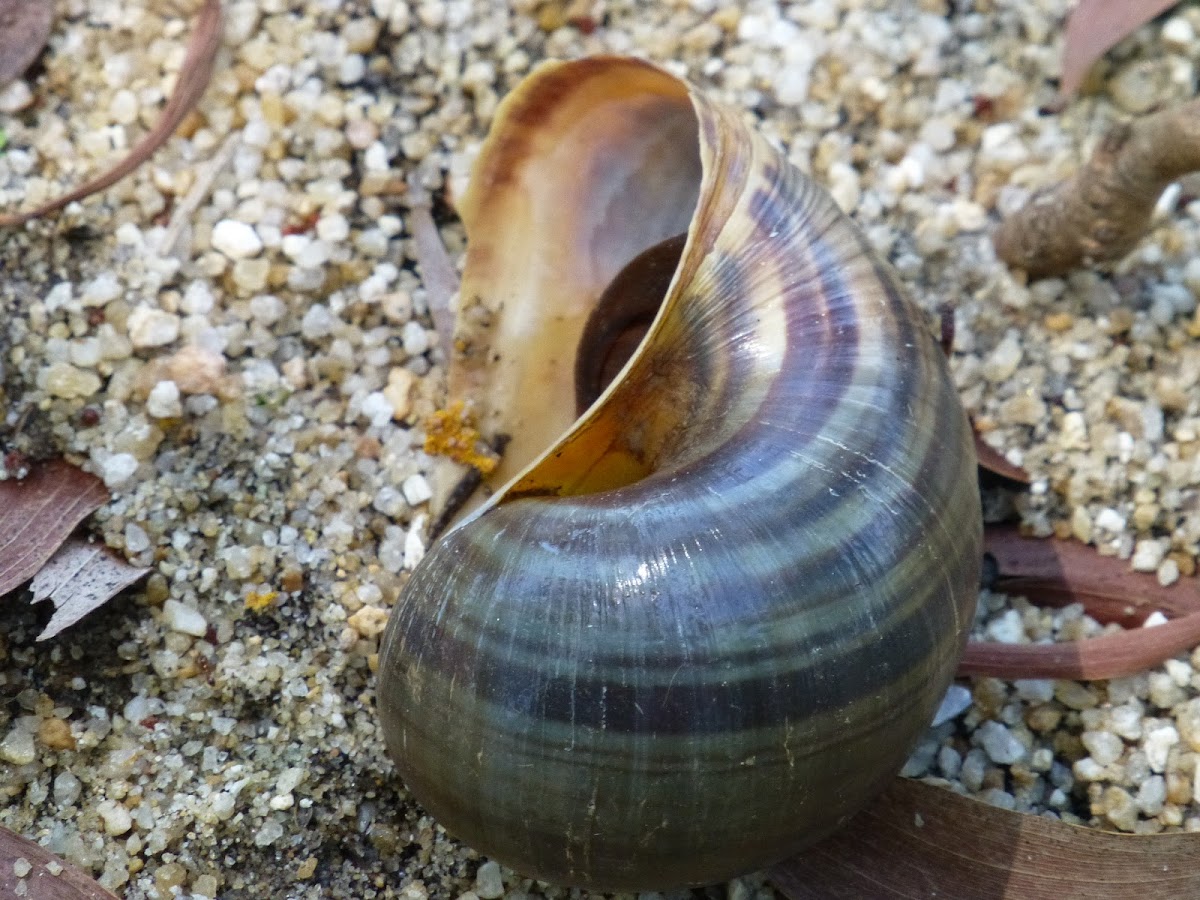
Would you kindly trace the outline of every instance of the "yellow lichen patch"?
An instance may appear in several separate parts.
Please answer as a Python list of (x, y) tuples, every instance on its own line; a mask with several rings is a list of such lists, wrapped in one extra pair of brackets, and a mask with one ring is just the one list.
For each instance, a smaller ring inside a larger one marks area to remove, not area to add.
[(277, 591), (271, 590), (261, 591), (253, 590), (246, 595), (245, 601), (245, 607), (248, 611), (255, 612), (260, 612), (270, 607), (275, 601), (279, 595)]
[(423, 450), (430, 455), (443, 456), (476, 469), (484, 475), (491, 473), (497, 465), (498, 458), (484, 443), (462, 401), (456, 401), (445, 409), (435, 411), (425, 422), (426, 435)]

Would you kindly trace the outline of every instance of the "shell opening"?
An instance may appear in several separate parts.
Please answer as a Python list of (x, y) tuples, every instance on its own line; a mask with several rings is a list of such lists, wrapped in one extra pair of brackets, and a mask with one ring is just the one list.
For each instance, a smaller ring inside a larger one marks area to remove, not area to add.
[(503, 460), (484, 485), (498, 490), (491, 503), (531, 494), (576, 495), (617, 488), (651, 473), (664, 431), (675, 428), (679, 398), (659, 397), (653, 405), (665, 411), (630, 429), (631, 407), (617, 408), (609, 399), (642, 353), (638, 337), (649, 328), (673, 278), (700, 195), (702, 172), (699, 121), (685, 85), (663, 72), (637, 63), (619, 68), (571, 69), (569, 78), (542, 77), (531, 90), (512, 94), (500, 119), (508, 123), (484, 145), (462, 212), (470, 238), (457, 339), (466, 346), (451, 374), (451, 394), (476, 398), (481, 431), (510, 438)]

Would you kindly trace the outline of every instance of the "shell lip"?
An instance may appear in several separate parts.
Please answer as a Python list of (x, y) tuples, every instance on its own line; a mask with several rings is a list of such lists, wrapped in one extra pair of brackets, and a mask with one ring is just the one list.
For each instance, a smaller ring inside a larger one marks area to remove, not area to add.
[[(575, 61), (545, 61), (529, 76), (530, 80), (562, 68), (587, 69), (609, 73), (616, 69), (649, 71), (670, 79), (681, 91), (679, 98), (689, 106), (699, 160), (699, 176), (696, 199), (690, 211), (680, 254), (660, 303), (643, 336), (626, 361), (585, 410), (579, 413), (568, 428), (506, 481), (494, 489), (484, 502), (450, 523), (443, 536), (470, 524), (500, 504), (523, 497), (561, 495), (558, 491), (536, 488), (518, 489), (566, 444), (588, 431), (611, 402), (631, 372), (638, 368), (661, 332), (664, 321), (679, 301), (687, 261), (706, 251), (699, 246), (702, 229), (702, 214), (713, 191), (713, 173), (720, 162), (720, 152), (714, 145), (715, 129), (705, 127), (705, 107), (694, 85), (644, 60), (614, 55), (602, 55)], [(478, 194), (485, 186), (476, 172), (463, 202), (463, 220), (470, 221), (479, 205)], [(499, 438), (506, 441), (509, 435), (500, 433)], [(495, 117), (500, 120), (503, 114), (502, 108)], [(580, 493), (603, 493), (598, 490)], [(586, 70), (579, 77), (588, 77)], [(654, 249), (653, 244), (642, 252)]]

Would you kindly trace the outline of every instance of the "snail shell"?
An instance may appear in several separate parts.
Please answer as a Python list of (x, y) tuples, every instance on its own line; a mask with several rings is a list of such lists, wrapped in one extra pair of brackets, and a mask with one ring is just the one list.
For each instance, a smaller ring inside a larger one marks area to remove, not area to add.
[[(453, 835), (526, 874), (564, 884), (610, 889), (664, 888), (713, 882), (775, 862), (838, 827), (897, 771), (950, 682), (974, 610), (982, 530), (971, 435), (939, 349), (916, 309), (830, 197), (728, 111), (662, 70), (632, 59), (596, 58), (541, 67), (503, 102), (460, 210), (470, 237), (450, 393), (473, 400), (484, 433), (511, 435), (491, 499), (433, 545), (402, 591), (383, 639), (378, 702), (389, 751), (411, 792)], [(682, 231), (687, 239), (661, 308), (636, 352), (594, 405), (575, 419), (575, 351), (597, 298), (631, 258)]]

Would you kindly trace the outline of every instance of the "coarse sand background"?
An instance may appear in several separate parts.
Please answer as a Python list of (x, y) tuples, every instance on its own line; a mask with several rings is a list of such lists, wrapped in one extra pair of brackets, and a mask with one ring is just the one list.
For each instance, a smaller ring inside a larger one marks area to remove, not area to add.
[[(1166, 582), (1191, 577), (1200, 545), (1200, 257), (1200, 204), (1173, 190), (1151, 236), (1117, 271), (1023, 285), (996, 263), (987, 235), (1001, 214), (1076, 165), (1109, 123), (1192, 96), (1200, 50), (1200, 8), (1190, 3), (1124, 42), (1062, 113), (1053, 112), (1065, 0), (917, 0), (488, 2), (464, 0), (240, 0), (226, 4), (225, 41), (211, 89), (177, 136), (133, 176), (61, 217), (0, 235), (0, 369), (7, 407), (0, 433), (4, 451), (68, 454), (105, 479), (114, 498), (92, 521), (108, 543), (156, 572), (141, 586), (48, 644), (33, 643), (45, 614), (10, 596), (0, 618), (0, 823), (41, 842), (128, 898), (519, 898), (569, 893), (517, 877), (450, 840), (407, 796), (384, 753), (374, 711), (374, 666), (385, 615), (422, 548), (429, 492), (420, 421), (440, 403), (441, 368), (398, 187), (409, 177), (458, 195), (499, 99), (542, 58), (631, 52), (663, 63), (740, 109), (831, 191), (930, 314), (951, 303), (958, 331), (952, 366), (964, 403), (989, 441), (1036, 477), (1028, 496), (988, 501), (994, 516), (1013, 506), (1034, 533), (1074, 535)], [(994, 803), (1132, 831), (1200, 828), (1200, 679), (1186, 656), (1157, 671), (1104, 684), (974, 681), (956, 716), (931, 731), (909, 762), (907, 774), (945, 779)], [(0, 209), (28, 208), (103, 169), (151, 126), (182, 60), (193, 4), (168, 0), (60, 0), (52, 45), (27, 80), (0, 92)], [(1053, 612), (986, 595), (977, 632), (1012, 643), (1098, 632), (1077, 609)], [(706, 891), (745, 900), (772, 894), (758, 876)], [(458, 260), (465, 238), (450, 208), (436, 207), (445, 242)]]

